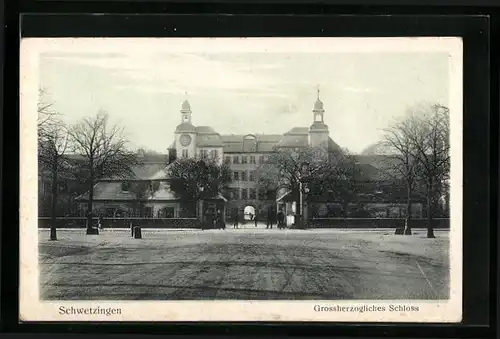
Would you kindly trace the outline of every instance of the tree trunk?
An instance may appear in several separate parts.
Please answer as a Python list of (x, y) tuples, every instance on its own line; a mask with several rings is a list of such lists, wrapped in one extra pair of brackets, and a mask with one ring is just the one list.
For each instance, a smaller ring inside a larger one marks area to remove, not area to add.
[(296, 214), (299, 215), (300, 215), (302, 211), (301, 210), (301, 206), (302, 208), (300, 201), (301, 203), (300, 195), (301, 193), (299, 188), (296, 193), (296, 198), (294, 199), (296, 202)]
[(347, 222), (348, 216), (349, 202), (348, 200), (344, 200), (342, 204), (343, 212), (344, 222)]
[(98, 230), (94, 230), (93, 227), (92, 208), (93, 210), (93, 190), (94, 182), (91, 178), (89, 185), (89, 193), (87, 205), (87, 234), (98, 234)]
[(53, 241), (57, 240), (57, 233), (56, 228), (57, 216), (56, 218), (57, 212), (57, 201), (58, 187), (57, 183), (58, 179), (58, 172), (57, 168), (53, 168), (52, 171), (52, 197), (51, 214), (50, 235), (50, 240)]
[[(302, 208), (301, 204), (302, 202), (301, 197), (300, 184), (298, 189), (292, 193), (294, 197), (293, 201), (295, 201), (295, 210), (294, 223), (293, 221), (294, 227), (299, 228), (303, 227), (302, 222)], [(277, 211), (273, 211), (273, 214), (276, 215)]]
[(427, 238), (435, 238), (434, 233), (433, 227), (432, 223), (433, 219), (432, 215), (433, 211), (432, 204), (433, 206), (433, 198), (432, 200), (433, 191), (432, 180), (429, 180), (428, 184), (427, 195)]
[(412, 196), (412, 189), (410, 184), (408, 184), (407, 191), (407, 199), (406, 214), (406, 218), (404, 234), (407, 235), (411, 235), (411, 218)]

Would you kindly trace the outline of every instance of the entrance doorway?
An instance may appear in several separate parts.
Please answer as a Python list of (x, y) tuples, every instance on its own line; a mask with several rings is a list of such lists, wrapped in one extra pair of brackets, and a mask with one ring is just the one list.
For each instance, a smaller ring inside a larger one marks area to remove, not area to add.
[(250, 205), (244, 208), (244, 220), (247, 221), (253, 221), (255, 217), (256, 212), (254, 207)]

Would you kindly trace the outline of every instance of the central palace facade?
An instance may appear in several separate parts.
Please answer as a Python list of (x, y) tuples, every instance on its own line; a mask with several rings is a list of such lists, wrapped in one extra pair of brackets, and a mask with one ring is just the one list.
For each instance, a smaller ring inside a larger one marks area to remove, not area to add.
[[(134, 168), (134, 176), (127, 180), (119, 179), (100, 180), (94, 187), (94, 197), (93, 212), (106, 218), (119, 217), (180, 218), (196, 218), (192, 208), (185, 208), (186, 202), (180, 201), (169, 188), (168, 165), (179, 158), (210, 158), (221, 164), (226, 164), (231, 172), (232, 180), (225, 191), (218, 196), (205, 202), (205, 208), (223, 206), (227, 221), (236, 212), (243, 216), (254, 215), (261, 220), (265, 217), (269, 208), (277, 208), (277, 204), (284, 204), (287, 215), (294, 215), (296, 202), (285, 200), (286, 192), (271, 194), (258, 188), (258, 169), (276, 149), (320, 148), (329, 153), (343, 152), (341, 147), (330, 138), (328, 126), (324, 122), (325, 109), (318, 92), (318, 99), (313, 103), (311, 125), (307, 127), (295, 127), (282, 134), (248, 134), (244, 135), (220, 134), (211, 126), (195, 126), (193, 119), (194, 113), (191, 109), (190, 103), (186, 100), (182, 103), (180, 113), (180, 122), (175, 130), (174, 139), (166, 154), (141, 154), (143, 165)], [(365, 197), (371, 208), (384, 217), (400, 217), (405, 210), (404, 202), (392, 194), (389, 200), (377, 197), (381, 190), (380, 162), (381, 156), (374, 154), (356, 154), (357, 164), (362, 170), (366, 182), (374, 183), (372, 192), (367, 192)], [(311, 206), (310, 217), (338, 217), (337, 204), (333, 202), (322, 202)], [(82, 216), (86, 214), (88, 193), (75, 198), (77, 209), (74, 213)], [(137, 182), (145, 184), (148, 188), (145, 193), (139, 194), (130, 188)], [(422, 214), (422, 204), (417, 202), (413, 210), (417, 217)]]

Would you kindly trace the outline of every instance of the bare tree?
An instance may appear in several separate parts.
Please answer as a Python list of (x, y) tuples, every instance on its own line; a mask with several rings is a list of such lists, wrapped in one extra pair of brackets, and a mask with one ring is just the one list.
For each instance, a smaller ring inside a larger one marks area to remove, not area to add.
[[(314, 171), (313, 167), (320, 165), (313, 162), (314, 157), (314, 153), (312, 149), (277, 149), (269, 155), (267, 162), (258, 169), (259, 187), (265, 187), (276, 192), (283, 191), (289, 191), (292, 196), (293, 200), (298, 202), (300, 198), (301, 177), (302, 171), (304, 166), (310, 167), (310, 172)], [(301, 213), (301, 207), (297, 204), (296, 211), (297, 215)]]
[(427, 106), (422, 115), (412, 117), (416, 123), (412, 124), (409, 136), (412, 143), (412, 154), (418, 163), (417, 172), (420, 178), (425, 186), (427, 195), (427, 216), (428, 220), (427, 225), (428, 230), (427, 235), (428, 238), (434, 238), (433, 223), (433, 217), (434, 207), (442, 194), (442, 190), (447, 187), (446, 183), (449, 178), (450, 164), (449, 116), (449, 110), (447, 107), (437, 104)]
[(97, 115), (91, 118), (85, 118), (80, 122), (74, 125), (69, 131), (72, 146), (74, 152), (82, 157), (82, 169), (81, 173), (88, 188), (87, 213), (87, 234), (98, 234), (98, 230), (92, 227), (92, 213), (94, 189), (95, 184), (101, 179), (106, 178), (120, 178), (127, 179), (133, 176), (133, 166), (140, 165), (136, 152), (130, 152), (126, 147), (127, 141), (123, 135), (123, 128), (116, 125), (108, 125), (109, 117), (107, 113), (100, 111)]
[(417, 172), (418, 161), (415, 155), (415, 146), (411, 134), (415, 129), (415, 124), (418, 123), (414, 117), (409, 117), (403, 121), (395, 124), (391, 127), (385, 130), (384, 140), (379, 145), (385, 158), (383, 165), (386, 175), (395, 182), (403, 181), (405, 185), (407, 196), (405, 228), (404, 235), (411, 235), (411, 215), (412, 199), (418, 179)]
[[(260, 167), (258, 171), (259, 183), (259, 187), (269, 189), (286, 191), (290, 192), (293, 200), (298, 202), (300, 199), (300, 194), (306, 194), (304, 182), (309, 182), (311, 189), (315, 191), (310, 193), (312, 194), (321, 194), (315, 190), (323, 185), (333, 186), (333, 181), (336, 180), (337, 188), (340, 187), (340, 178), (348, 178), (350, 169), (345, 161), (349, 157), (345, 152), (331, 153), (328, 154), (321, 149), (305, 148), (299, 149), (276, 149), (269, 157), (267, 163)], [(302, 213), (300, 204), (296, 204), (296, 213), (300, 215)], [(342, 187), (347, 189), (347, 185)]]
[(41, 166), (42, 176), (44, 172), (50, 173), (52, 190), (51, 201), (51, 213), (50, 236), (50, 240), (57, 240), (56, 227), (56, 221), (59, 181), (59, 177), (62, 172), (68, 169), (68, 160), (66, 157), (66, 153), (68, 145), (68, 132), (65, 125), (62, 121), (55, 119), (53, 115), (50, 119), (44, 121), (44, 125), (39, 127), (38, 150), (38, 160)]
[(59, 114), (54, 108), (54, 102), (47, 99), (47, 93), (43, 88), (39, 88), (39, 97), (37, 105), (37, 109), (38, 115), (37, 119), (38, 145), (38, 160), (42, 176), (48, 172), (50, 176), (52, 189), (51, 200), (51, 211), (50, 240), (57, 240), (56, 222), (58, 194), (58, 183), (60, 173), (66, 169), (68, 164), (65, 156), (68, 144), (68, 131)]
[(331, 201), (341, 202), (344, 218), (348, 218), (349, 204), (357, 200), (358, 187), (357, 182), (357, 178), (361, 172), (355, 157), (346, 150), (330, 155), (330, 161), (326, 164), (317, 169), (314, 176), (310, 176), (308, 181), (310, 190), (309, 195), (325, 198)]
[(43, 88), (39, 88), (39, 94), (37, 106), (38, 117), (37, 118), (37, 127), (39, 140), (44, 137), (44, 134), (52, 130), (51, 127), (55, 124), (60, 123), (59, 116), (58, 112), (54, 108), (54, 101), (49, 100), (47, 91)]

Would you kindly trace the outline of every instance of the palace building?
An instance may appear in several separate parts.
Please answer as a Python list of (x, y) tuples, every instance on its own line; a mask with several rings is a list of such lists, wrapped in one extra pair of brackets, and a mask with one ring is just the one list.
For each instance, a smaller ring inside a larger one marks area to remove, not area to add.
[[(318, 96), (312, 107), (312, 121), (310, 127), (295, 127), (282, 134), (248, 134), (244, 135), (220, 134), (211, 126), (196, 126), (194, 122), (196, 114), (187, 100), (182, 103), (180, 111), (180, 122), (175, 130), (173, 143), (168, 148), (168, 153), (163, 155), (143, 155), (144, 164), (134, 170), (135, 176), (128, 180), (118, 179), (101, 180), (94, 186), (94, 211), (106, 217), (131, 216), (161, 218), (193, 218), (192, 210), (185, 207), (168, 188), (168, 165), (178, 158), (211, 158), (220, 164), (225, 163), (231, 170), (232, 180), (227, 190), (219, 196), (205, 202), (207, 206), (224, 206), (227, 221), (236, 211), (248, 220), (254, 216), (263, 221), (269, 208), (275, 208), (285, 195), (271, 194), (258, 188), (258, 168), (266, 162), (268, 156), (277, 149), (293, 149), (310, 147), (322, 149), (327, 154), (342, 152), (341, 147), (330, 138), (328, 126), (324, 122), (325, 109), (318, 92)], [(363, 167), (363, 172), (371, 176), (363, 179), (367, 182), (378, 182), (379, 168), (376, 155), (359, 155), (357, 166)], [(316, 216), (332, 216), (326, 202), (318, 202), (316, 207), (310, 206)], [(77, 198), (81, 215), (86, 214), (86, 193)], [(139, 194), (133, 185), (146, 186), (146, 191)], [(387, 205), (395, 204), (383, 200), (381, 210), (388, 212)], [(399, 201), (396, 214), (401, 214), (405, 204)], [(291, 202), (287, 202), (287, 212), (293, 212), (295, 208)], [(372, 185), (375, 191), (380, 190), (380, 185)], [(421, 211), (421, 203), (415, 212)]]
[(319, 92), (312, 111), (312, 124), (308, 127), (296, 127), (282, 134), (257, 134), (235, 135), (220, 134), (211, 127), (193, 125), (191, 106), (187, 100), (183, 102), (181, 109), (181, 122), (177, 127), (175, 133), (175, 140), (168, 149), (170, 162), (179, 157), (183, 158), (194, 157), (208, 157), (225, 164), (230, 168), (232, 175), (232, 180), (225, 194), (227, 200), (226, 209), (226, 215), (228, 220), (236, 211), (247, 218), (257, 215), (258, 220), (264, 218), (268, 209), (276, 206), (276, 195), (260, 190), (257, 184), (258, 180), (258, 168), (266, 162), (268, 155), (276, 149), (292, 149), (310, 147), (324, 149), (325, 153), (341, 151), (340, 147), (330, 138), (328, 127), (324, 122), (324, 106), (319, 97)]

